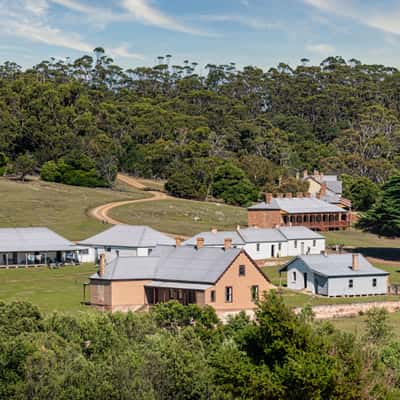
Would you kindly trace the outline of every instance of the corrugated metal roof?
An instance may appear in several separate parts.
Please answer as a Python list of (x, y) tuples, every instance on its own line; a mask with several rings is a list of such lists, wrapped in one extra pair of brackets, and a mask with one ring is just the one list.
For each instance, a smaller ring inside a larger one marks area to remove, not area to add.
[(303, 198), (274, 198), (270, 204), (263, 202), (250, 207), (249, 206), (249, 210), (282, 210), (288, 213), (307, 213), (338, 212), (343, 212), (343, 209), (332, 204), (330, 204), (322, 200), (315, 198), (309, 198), (305, 197)]
[(24, 228), (0, 228), (0, 252), (20, 252), (53, 251), (64, 251), (75, 250), (74, 244), (56, 233), (45, 227), (28, 227)]
[(203, 238), (205, 242), (205, 245), (210, 246), (224, 246), (224, 240), (228, 238), (228, 239), (232, 239), (232, 245), (243, 245), (244, 241), (237, 231), (217, 231), (215, 232), (209, 231), (205, 232), (202, 232), (194, 236), (183, 242), (183, 245), (187, 245), (192, 246), (196, 245), (197, 238)]
[(257, 228), (251, 227), (253, 228), (244, 228), (239, 230), (240, 234), (246, 243), (274, 242), (284, 242), (287, 240), (278, 229), (261, 228)]
[(239, 254), (241, 250), (234, 248), (226, 250), (219, 248), (204, 247), (198, 250), (190, 246), (181, 246), (177, 248), (170, 246), (160, 246), (148, 257), (117, 257), (107, 264), (104, 277), (99, 277), (98, 272), (91, 276), (92, 279), (115, 280), (144, 280), (148, 279), (165, 281), (202, 283), (213, 284)]
[(292, 227), (283, 227), (277, 228), (286, 239), (290, 240), (313, 239), (325, 239), (325, 237), (317, 232), (315, 232), (312, 230), (306, 227), (300, 226), (294, 226)]
[(174, 245), (175, 241), (171, 238), (160, 232), (148, 226), (134, 225), (129, 225), (119, 224), (121, 225), (116, 225), (100, 233), (78, 243), (81, 245), (102, 246), (108, 246), (134, 248), (143, 247), (154, 247), (159, 244), (164, 245)]
[(179, 282), (167, 281), (169, 282), (161, 281), (153, 281), (148, 284), (144, 286), (146, 287), (150, 287), (167, 288), (179, 289), (198, 290), (205, 290), (211, 287), (212, 287), (212, 285), (206, 284), (198, 284)]
[(300, 260), (311, 270), (320, 275), (328, 277), (355, 276), (372, 275), (388, 275), (388, 272), (384, 271), (373, 266), (360, 254), (358, 255), (359, 259), (359, 267), (356, 271), (352, 269), (352, 254), (348, 253), (346, 254), (316, 255), (306, 255), (297, 257), (296, 259), (285, 266), (282, 270), (284, 270), (292, 263), (296, 260)]
[(330, 180), (326, 180), (327, 189), (328, 189), (338, 195), (342, 194), (342, 182), (340, 181)]

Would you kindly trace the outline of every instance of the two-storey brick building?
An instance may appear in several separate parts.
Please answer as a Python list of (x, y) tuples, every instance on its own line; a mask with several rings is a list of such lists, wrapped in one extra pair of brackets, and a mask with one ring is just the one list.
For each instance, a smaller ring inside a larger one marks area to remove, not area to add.
[(248, 208), (248, 225), (266, 228), (270, 228), (282, 226), (304, 226), (317, 231), (342, 230), (349, 228), (351, 223), (351, 215), (349, 211), (320, 199), (312, 196), (308, 193), (304, 197), (303, 193), (299, 193), (294, 198), (289, 192), (284, 198), (282, 194), (278, 194), (276, 198), (270, 193), (266, 193), (266, 201), (252, 206)]

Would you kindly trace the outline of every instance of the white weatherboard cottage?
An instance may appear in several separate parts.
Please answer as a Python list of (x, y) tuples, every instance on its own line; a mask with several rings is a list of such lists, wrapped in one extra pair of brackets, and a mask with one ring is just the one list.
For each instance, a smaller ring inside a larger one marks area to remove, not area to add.
[(239, 228), (235, 231), (219, 231), (215, 230), (208, 232), (202, 232), (185, 241), (182, 245), (195, 246), (197, 238), (204, 238), (204, 247), (224, 247), (224, 239), (232, 239), (232, 246), (245, 249), (248, 254), (255, 260), (261, 260), (273, 258), (293, 256), (304, 254), (319, 254), (325, 250), (325, 237), (320, 234), (305, 227), (260, 228), (253, 227), (249, 228)]
[(120, 224), (112, 227), (100, 233), (78, 243), (80, 249), (88, 249), (88, 254), (84, 255), (89, 262), (97, 262), (101, 253), (107, 254), (108, 258), (112, 258), (117, 255), (130, 256), (148, 256), (157, 245), (175, 245), (175, 240), (162, 233), (155, 230), (147, 226), (135, 225), (128, 225)]
[(0, 228), (0, 267), (42, 265), (57, 263), (75, 263), (79, 261), (77, 254), (77, 248), (73, 243), (47, 228), (43, 227), (23, 227), (19, 228)]
[(298, 256), (283, 267), (280, 272), (287, 271), (287, 288), (297, 290), (306, 290), (312, 293), (331, 297), (340, 296), (357, 296), (386, 294), (388, 286), (388, 272), (379, 269), (374, 267), (360, 254), (338, 254), (326, 255), (316, 255)]

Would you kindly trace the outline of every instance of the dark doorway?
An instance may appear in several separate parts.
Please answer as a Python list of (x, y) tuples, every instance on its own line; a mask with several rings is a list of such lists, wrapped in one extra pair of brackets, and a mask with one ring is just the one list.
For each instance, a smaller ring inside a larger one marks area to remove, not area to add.
[(274, 258), (275, 256), (275, 245), (272, 245), (271, 248), (271, 257)]
[(307, 274), (306, 271), (303, 275), (304, 279), (304, 287), (306, 290), (307, 286)]

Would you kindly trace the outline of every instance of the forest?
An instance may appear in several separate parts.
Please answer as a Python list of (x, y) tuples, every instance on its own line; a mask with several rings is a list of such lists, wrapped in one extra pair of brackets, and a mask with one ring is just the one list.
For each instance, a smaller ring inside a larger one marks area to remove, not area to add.
[(254, 200), (262, 190), (294, 191), (303, 189), (294, 176), (305, 169), (344, 174), (373, 190), (399, 171), (400, 72), (395, 68), (379, 65), (367, 65), (356, 59), (346, 60), (340, 57), (328, 57), (318, 65), (310, 65), (309, 60), (303, 58), (295, 68), (282, 63), (265, 71), (252, 65), (238, 69), (234, 63), (225, 65), (209, 64), (204, 67), (188, 60), (176, 66), (171, 55), (159, 56), (154, 66), (123, 69), (114, 63), (103, 48), (96, 48), (93, 53), (74, 60), (48, 60), (25, 70), (11, 61), (0, 66), (0, 169), (24, 176), (34, 170), (46, 180), (86, 186), (112, 186), (118, 170), (149, 178), (166, 178), (168, 191), (180, 197), (203, 199), (217, 196), (229, 203), (244, 205)]
[(278, 294), (273, 291), (259, 303), (253, 322), (243, 313), (230, 318), (226, 324), (222, 324), (211, 307), (184, 306), (177, 302), (159, 304), (148, 313), (109, 313), (91, 312), (72, 315), (59, 313), (41, 314), (37, 307), (23, 302), (0, 303), (0, 399), (37, 399), (156, 400), (211, 399), (222, 400), (245, 399), (280, 400), (302, 399), (313, 400), (345, 400), (394, 399), (400, 396), (400, 342), (394, 338), (384, 309), (372, 309), (367, 313), (364, 326), (358, 336), (335, 329), (329, 322), (314, 321), (311, 307), (307, 306), (297, 315), (287, 308)]

